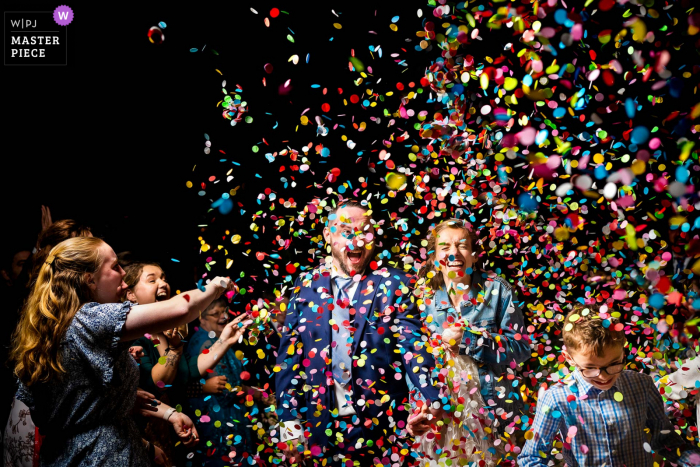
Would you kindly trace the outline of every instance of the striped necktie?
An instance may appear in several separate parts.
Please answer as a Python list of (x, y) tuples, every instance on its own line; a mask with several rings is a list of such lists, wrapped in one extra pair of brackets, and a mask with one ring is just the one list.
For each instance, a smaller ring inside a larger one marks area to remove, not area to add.
[(351, 299), (348, 293), (353, 284), (353, 278), (344, 278), (338, 276), (334, 278), (336, 285), (337, 295), (332, 314), (334, 322), (332, 326), (332, 368), (334, 377), (339, 383), (345, 385), (351, 380), (352, 356), (352, 347), (354, 324), (354, 316), (351, 316), (349, 312)]

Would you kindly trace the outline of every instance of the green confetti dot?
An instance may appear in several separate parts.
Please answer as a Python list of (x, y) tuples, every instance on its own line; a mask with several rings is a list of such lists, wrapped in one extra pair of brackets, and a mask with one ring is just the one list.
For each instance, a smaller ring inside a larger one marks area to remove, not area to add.
[(161, 356), (158, 360), (158, 363), (162, 365), (165, 365), (167, 361), (167, 358), (165, 356)]

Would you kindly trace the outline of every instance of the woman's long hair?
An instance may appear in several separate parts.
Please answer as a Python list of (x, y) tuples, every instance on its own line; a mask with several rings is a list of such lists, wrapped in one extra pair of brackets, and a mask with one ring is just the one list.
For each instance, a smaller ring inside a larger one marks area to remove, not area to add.
[(443, 276), (440, 265), (437, 261), (437, 239), (440, 233), (449, 228), (463, 230), (465, 239), (470, 242), (471, 250), (476, 257), (473, 268), (476, 269), (479, 262), (478, 260), (480, 256), (477, 250), (477, 238), (473, 232), (471, 224), (464, 220), (451, 218), (443, 221), (435, 226), (428, 236), (427, 255), (427, 259), (421, 268), (418, 274), (418, 279), (424, 279), (426, 283), (432, 290), (437, 290), (445, 285)]
[(101, 268), (103, 261), (98, 248), (104, 243), (101, 239), (91, 237), (74, 237), (61, 242), (51, 250), (46, 260), (40, 266), (37, 279), (25, 304), (20, 322), (13, 336), (14, 345), (11, 351), (11, 359), (15, 364), (15, 374), (27, 386), (37, 383), (43, 383), (63, 374), (65, 371), (60, 360), (60, 344), (64, 337), (68, 327), (79, 308), (91, 300), (92, 295), (88, 285), (86, 274), (96, 272)]

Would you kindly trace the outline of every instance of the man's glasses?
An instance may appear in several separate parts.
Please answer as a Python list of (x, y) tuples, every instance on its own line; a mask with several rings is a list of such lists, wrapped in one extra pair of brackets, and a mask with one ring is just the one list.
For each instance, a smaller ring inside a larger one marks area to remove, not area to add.
[(571, 360), (575, 363), (582, 375), (588, 378), (593, 378), (597, 377), (604, 371), (610, 376), (612, 376), (621, 373), (624, 369), (626, 365), (624, 359), (624, 355), (622, 362), (615, 363), (606, 367), (600, 368), (591, 368), (583, 369), (576, 363), (574, 359), (570, 356)]

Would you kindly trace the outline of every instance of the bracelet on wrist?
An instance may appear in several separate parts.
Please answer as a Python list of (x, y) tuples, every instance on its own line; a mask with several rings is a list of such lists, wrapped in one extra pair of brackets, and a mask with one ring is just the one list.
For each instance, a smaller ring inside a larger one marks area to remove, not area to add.
[(166, 347), (165, 352), (166, 356), (170, 351), (177, 351), (183, 348), (183, 345), (181, 345), (177, 347)]
[(172, 414), (176, 412), (176, 409), (171, 407), (163, 414), (163, 418), (165, 421), (169, 421), (169, 420), (172, 415)]

